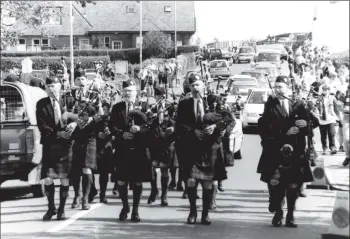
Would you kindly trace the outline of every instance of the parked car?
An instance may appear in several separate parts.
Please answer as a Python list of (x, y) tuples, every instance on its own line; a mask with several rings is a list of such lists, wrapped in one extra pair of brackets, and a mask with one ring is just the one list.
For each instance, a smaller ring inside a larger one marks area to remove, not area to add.
[(5, 82), (0, 85), (0, 96), (2, 104), (1, 111), (0, 133), (1, 137), (0, 160), (1, 165), (0, 170), (0, 184), (9, 180), (18, 180), (27, 181), (31, 187), (34, 197), (40, 197), (44, 196), (43, 186), (41, 183), (41, 170), (42, 148), (40, 141), (41, 135), (37, 125), (36, 114), (36, 103), (42, 98), (47, 97), (47, 93), (39, 87), (33, 87), (20, 82)]
[(267, 73), (271, 78), (274, 82), (274, 78), (275, 80), (279, 74), (279, 68), (278, 70), (275, 64), (265, 63), (259, 63), (261, 64), (257, 64), (254, 69), (257, 71), (261, 71)]
[(243, 61), (247, 61), (249, 63), (254, 60), (255, 52), (254, 48), (250, 46), (244, 46), (239, 49), (238, 53), (233, 60), (234, 63), (239, 62), (237, 63), (241, 63)]
[(233, 81), (232, 88), (230, 95), (234, 95), (238, 96), (238, 94), (241, 98), (241, 102), (244, 104), (248, 96), (249, 90), (249, 89), (258, 88), (260, 88), (256, 79), (246, 75), (235, 75), (231, 77), (230, 77), (227, 82), (226, 87), (230, 84), (230, 81)]
[(247, 129), (249, 127), (257, 127), (258, 125), (258, 121), (262, 114), (264, 110), (264, 105), (268, 97), (269, 91), (269, 89), (266, 88), (262, 89), (251, 89), (244, 108), (242, 114), (243, 129)]
[(268, 88), (267, 80), (266, 82), (265, 72), (264, 72), (260, 70), (250, 69), (246, 69), (239, 74), (244, 75), (246, 75), (251, 76), (251, 77), (256, 79), (258, 83), (259, 87), (263, 87), (267, 86)]
[(224, 78), (227, 78), (231, 76), (231, 72), (229, 67), (229, 63), (225, 60), (213, 60), (215, 61), (211, 61), (209, 66), (209, 70), (211, 78), (215, 80), (216, 79), (220, 76)]
[(212, 48), (214, 49), (210, 49), (209, 52), (210, 56), (209, 54), (209, 59), (210, 61), (215, 60), (222, 59), (222, 53), (221, 49), (220, 49)]
[(232, 52), (228, 51), (229, 50), (225, 51), (227, 50), (222, 50), (222, 58), (223, 60), (227, 60), (229, 63), (232, 59), (232, 55), (233, 56)]
[(259, 64), (260, 63), (269, 63), (274, 64), (279, 68), (280, 68), (281, 60), (281, 51), (279, 50), (262, 50), (260, 51), (259, 51), (255, 60), (255, 62)]
[(264, 49), (267, 50), (279, 50), (281, 54), (281, 60), (282, 58), (286, 60), (288, 59), (288, 53), (284, 46), (286, 45), (284, 44), (266, 44), (268, 45), (264, 45)]

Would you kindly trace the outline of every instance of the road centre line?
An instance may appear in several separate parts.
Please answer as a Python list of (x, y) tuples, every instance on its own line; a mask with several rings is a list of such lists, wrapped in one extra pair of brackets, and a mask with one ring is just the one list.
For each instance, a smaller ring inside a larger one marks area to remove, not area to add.
[(101, 204), (103, 203), (99, 203), (91, 205), (90, 209), (78, 212), (72, 216), (67, 220), (64, 221), (58, 225), (48, 230), (47, 233), (53, 233), (58, 232), (63, 229), (75, 222), (77, 220), (93, 210), (103, 205)]

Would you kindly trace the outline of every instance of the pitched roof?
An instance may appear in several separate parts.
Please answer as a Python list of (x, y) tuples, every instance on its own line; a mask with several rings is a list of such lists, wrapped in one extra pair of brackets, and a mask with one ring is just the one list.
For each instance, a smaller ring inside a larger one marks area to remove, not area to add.
[[(84, 15), (86, 15), (86, 19), (91, 23), (92, 27), (74, 10), (74, 19), (73, 26), (75, 35), (84, 35), (88, 32), (110, 32), (133, 31), (138, 32), (140, 29), (140, 5), (139, 1), (96, 1), (96, 5), (88, 4), (83, 9), (81, 6), (74, 3), (74, 6)], [(174, 1), (143, 1), (142, 4), (143, 16), (142, 27), (143, 31), (174, 31), (175, 28)], [(196, 31), (194, 1), (176, 1), (177, 9), (177, 25), (176, 23), (177, 31), (192, 32)], [(54, 26), (48, 27), (57, 34), (56, 35), (70, 35), (69, 6), (69, 2), (63, 2), (62, 11), (64, 14), (62, 21), (62, 25)], [(40, 31), (31, 28), (27, 28), (24, 33), (24, 35), (41, 35)], [(127, 7), (131, 7), (135, 8), (135, 13), (127, 13)], [(170, 6), (172, 12), (164, 12), (164, 6)]]

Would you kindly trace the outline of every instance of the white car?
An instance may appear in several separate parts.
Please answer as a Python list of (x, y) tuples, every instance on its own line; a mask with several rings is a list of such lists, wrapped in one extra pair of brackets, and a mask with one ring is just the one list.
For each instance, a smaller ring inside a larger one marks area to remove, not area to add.
[(264, 105), (267, 99), (270, 92), (270, 90), (268, 89), (253, 89), (250, 93), (245, 104), (245, 106), (242, 113), (242, 119), (243, 129), (245, 129), (249, 127), (257, 127), (258, 125), (258, 121), (262, 114), (264, 110)]
[(261, 64), (257, 64), (254, 68), (254, 70), (259, 71), (263, 71), (267, 73), (273, 80), (276, 79), (279, 74), (279, 70), (275, 64), (265, 63), (259, 63)]
[(256, 79), (248, 75), (234, 75), (234, 76), (228, 78), (225, 88), (225, 91), (229, 85), (233, 80), (231, 91), (229, 94), (232, 95), (240, 95), (241, 97), (241, 101), (245, 102), (248, 96), (249, 89), (258, 88), (260, 88)]

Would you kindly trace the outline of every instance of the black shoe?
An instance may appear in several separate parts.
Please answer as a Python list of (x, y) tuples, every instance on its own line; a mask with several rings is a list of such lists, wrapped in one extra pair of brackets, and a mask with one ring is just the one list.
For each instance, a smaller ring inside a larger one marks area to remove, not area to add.
[(345, 159), (342, 164), (344, 166), (348, 166), (350, 162), (350, 158), (345, 158)]
[(168, 190), (173, 191), (175, 190), (176, 186), (176, 185), (175, 181), (171, 181), (168, 187)]
[(280, 227), (282, 225), (283, 213), (282, 211), (276, 211), (274, 216), (272, 220), (272, 225), (275, 227)]
[(162, 196), (161, 199), (161, 205), (164, 206), (168, 206), (167, 196)]
[(190, 213), (187, 219), (187, 223), (190, 224), (195, 224), (196, 222), (197, 217), (197, 213), (195, 212), (190, 212)]
[(47, 221), (51, 220), (52, 217), (57, 214), (57, 209), (53, 207), (54, 208), (49, 208), (45, 215), (43, 217), (43, 221)]
[(154, 202), (155, 202), (157, 196), (158, 198), (159, 194), (159, 191), (158, 189), (155, 191), (151, 191), (151, 193), (148, 199), (148, 202), (146, 203), (151, 204)]
[(298, 225), (294, 222), (294, 217), (292, 216), (288, 216), (288, 213), (286, 219), (285, 227), (293, 228), (297, 228)]
[(88, 197), (88, 203), (92, 203), (95, 197), (98, 193), (96, 189), (95, 190), (91, 189), (91, 190)]
[(136, 222), (140, 222), (141, 220), (138, 212), (135, 213), (134, 211), (131, 216), (131, 221)]
[(73, 202), (71, 206), (72, 209), (78, 208), (80, 206), (82, 199), (81, 197), (75, 197), (73, 200)]
[(218, 189), (220, 192), (224, 192), (225, 191), (222, 186), (223, 185), (218, 185)]
[(201, 219), (201, 224), (206, 225), (210, 225), (211, 224), (211, 220), (210, 220), (209, 216), (207, 216)]
[(87, 200), (82, 199), (82, 204), (81, 202), (82, 208), (82, 210), (89, 210), (90, 208), (89, 202), (88, 204), (86, 201)]
[(130, 211), (130, 207), (123, 207), (119, 215), (119, 221), (125, 221), (127, 219), (128, 215), (128, 214)]
[(209, 209), (211, 210), (215, 210), (217, 207), (215, 198), (214, 200), (213, 198), (209, 205)]
[(66, 219), (64, 210), (59, 210), (57, 214), (57, 220), (65, 220)]
[(182, 199), (187, 199), (188, 197), (187, 192), (185, 190), (182, 196)]
[(339, 152), (345, 152), (344, 147), (342, 146), (339, 147)]
[(183, 191), (184, 189), (181, 183), (178, 183), (176, 187), (176, 191)]
[(332, 148), (331, 149), (331, 155), (333, 155), (337, 154), (337, 151), (335, 147), (334, 147)]
[(100, 194), (100, 203), (102, 203), (107, 204), (108, 202), (107, 198), (106, 198), (105, 194)]

